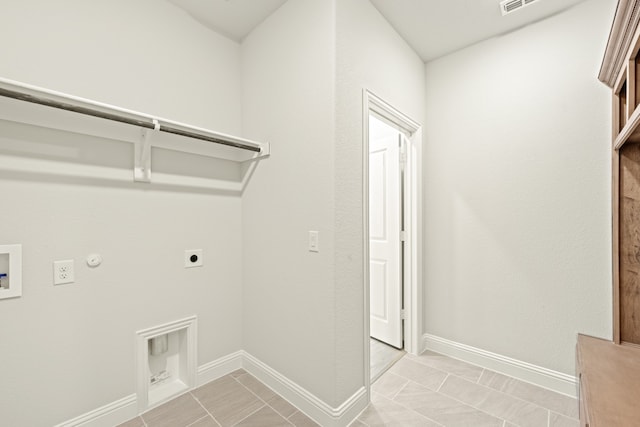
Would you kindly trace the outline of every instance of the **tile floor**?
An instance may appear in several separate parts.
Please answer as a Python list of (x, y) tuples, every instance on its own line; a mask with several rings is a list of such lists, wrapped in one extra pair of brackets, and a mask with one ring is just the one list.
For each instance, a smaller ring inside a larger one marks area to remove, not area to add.
[(372, 386), (371, 404), (351, 426), (357, 427), (397, 426), (496, 427), (578, 427), (578, 407), (575, 399), (475, 366), (431, 352), (426, 352), (419, 356), (406, 355), (376, 381)]
[(370, 338), (370, 377), (373, 384), (384, 372), (398, 360), (404, 356), (405, 352), (404, 350), (400, 350), (388, 345), (373, 338)]
[[(350, 426), (355, 427), (372, 427), (385, 426), (408, 427), (418, 426), (475, 427), (578, 427), (578, 407), (575, 399), (432, 352), (426, 352), (419, 356), (405, 355), (372, 385), (371, 403)], [(244, 370), (238, 371), (212, 382), (175, 399), (124, 424), (119, 427), (194, 427), (241, 426), (264, 427), (297, 426), (304, 427), (318, 425)]]
[(119, 426), (124, 427), (238, 427), (318, 427), (318, 425), (285, 400), (244, 370), (241, 369), (176, 398)]

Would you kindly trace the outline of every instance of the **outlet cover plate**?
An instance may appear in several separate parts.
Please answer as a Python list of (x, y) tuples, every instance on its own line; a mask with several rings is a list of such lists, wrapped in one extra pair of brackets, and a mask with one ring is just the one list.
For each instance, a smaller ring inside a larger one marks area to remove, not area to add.
[(59, 285), (72, 283), (75, 281), (74, 272), (74, 259), (54, 261), (53, 265), (54, 281), (54, 285)]
[(203, 265), (203, 249), (193, 249), (191, 250), (185, 250), (184, 260), (185, 268), (202, 267)]

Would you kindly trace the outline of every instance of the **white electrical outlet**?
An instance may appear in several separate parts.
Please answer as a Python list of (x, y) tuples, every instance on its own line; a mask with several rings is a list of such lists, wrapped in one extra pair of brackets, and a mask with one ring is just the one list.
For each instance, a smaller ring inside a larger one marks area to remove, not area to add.
[(203, 253), (202, 249), (193, 249), (191, 250), (185, 250), (185, 254), (184, 258), (185, 268), (199, 267), (203, 266)]
[(54, 275), (54, 285), (58, 285), (72, 283), (75, 281), (74, 274), (74, 260), (68, 260), (54, 261), (53, 265)]

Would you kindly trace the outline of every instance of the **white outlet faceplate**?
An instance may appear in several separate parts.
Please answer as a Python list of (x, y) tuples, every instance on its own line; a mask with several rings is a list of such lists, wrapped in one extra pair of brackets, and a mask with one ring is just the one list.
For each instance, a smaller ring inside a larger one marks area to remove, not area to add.
[(203, 253), (202, 249), (194, 249), (190, 250), (185, 250), (184, 260), (185, 268), (199, 267), (203, 266)]
[(75, 281), (74, 272), (74, 260), (66, 260), (54, 261), (53, 265), (54, 279), (54, 285), (58, 285), (72, 283)]
[(319, 252), (319, 232), (317, 231), (309, 231), (308, 240), (309, 238), (308, 246), (308, 250), (312, 252)]

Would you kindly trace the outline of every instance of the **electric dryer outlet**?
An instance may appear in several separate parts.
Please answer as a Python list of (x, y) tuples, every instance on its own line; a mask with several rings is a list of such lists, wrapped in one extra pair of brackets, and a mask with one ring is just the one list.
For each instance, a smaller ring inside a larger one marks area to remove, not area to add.
[(191, 250), (185, 250), (185, 254), (184, 258), (185, 268), (202, 267), (203, 265), (203, 249), (193, 249)]

